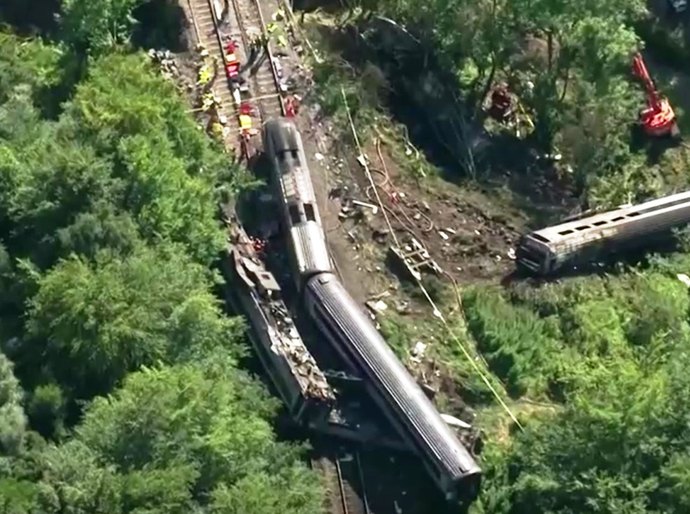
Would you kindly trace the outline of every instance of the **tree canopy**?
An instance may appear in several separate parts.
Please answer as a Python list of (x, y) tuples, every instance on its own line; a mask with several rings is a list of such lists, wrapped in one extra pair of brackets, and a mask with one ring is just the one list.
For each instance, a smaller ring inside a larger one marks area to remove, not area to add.
[(151, 65), (146, 57), (127, 44), (133, 26), (132, 11), (141, 1), (63, 1), (60, 28), (53, 43), (0, 31), (0, 351), (0, 513), (242, 513), (319, 512), (323, 500), (319, 483), (304, 463), (303, 447), (279, 442), (271, 427), (278, 407), (262, 385), (238, 366), (246, 351), (243, 321), (226, 315), (213, 291), (221, 282), (213, 266), (225, 244), (225, 233), (217, 218), (219, 191), (240, 189), (242, 173), (229, 156), (199, 129), (182, 94)]

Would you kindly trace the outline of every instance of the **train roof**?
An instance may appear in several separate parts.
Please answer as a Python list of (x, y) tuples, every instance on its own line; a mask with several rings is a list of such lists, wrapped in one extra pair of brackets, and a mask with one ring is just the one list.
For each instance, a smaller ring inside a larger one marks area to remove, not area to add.
[(585, 233), (594, 230), (602, 230), (608, 228), (618, 227), (626, 221), (636, 218), (642, 218), (668, 211), (690, 202), (690, 191), (683, 192), (648, 201), (637, 205), (623, 207), (591, 216), (547, 227), (536, 231), (530, 234), (533, 238), (543, 242), (557, 242), (576, 233)]

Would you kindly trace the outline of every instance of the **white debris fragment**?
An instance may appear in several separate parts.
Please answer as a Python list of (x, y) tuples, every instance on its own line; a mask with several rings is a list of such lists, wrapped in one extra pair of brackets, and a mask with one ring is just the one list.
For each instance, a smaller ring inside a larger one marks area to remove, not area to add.
[(417, 341), (411, 352), (414, 356), (419, 357), (423, 357), (423, 356), (428, 345), (424, 343), (421, 341)]
[(361, 207), (365, 207), (371, 209), (374, 215), (378, 213), (378, 207), (375, 205), (368, 203), (356, 200), (353, 200), (352, 203)]
[(449, 426), (466, 429), (470, 429), (471, 425), (451, 415), (441, 413), (440, 416)]
[(362, 154), (360, 154), (356, 159), (361, 166), (364, 167), (367, 165), (367, 161), (366, 157)]
[(514, 249), (512, 248), (510, 248), (507, 253), (508, 258), (512, 260), (515, 260), (516, 258), (516, 254)]
[(315, 159), (320, 162), (321, 161), (323, 161), (325, 157), (324, 155), (318, 152), (316, 152), (315, 155)]
[(679, 281), (681, 281), (685, 286), (690, 288), (690, 276), (686, 275), (688, 274), (681, 273), (676, 275)]
[(382, 312), (386, 310), (388, 307), (387, 305), (384, 301), (380, 300), (379, 300), (374, 303), (374, 307), (378, 312)]
[(438, 232), (442, 239), (447, 241), (449, 238), (449, 237), (445, 232), (441, 231)]
[(475, 234), (479, 236), (481, 235), (480, 231), (475, 229), (474, 232)]

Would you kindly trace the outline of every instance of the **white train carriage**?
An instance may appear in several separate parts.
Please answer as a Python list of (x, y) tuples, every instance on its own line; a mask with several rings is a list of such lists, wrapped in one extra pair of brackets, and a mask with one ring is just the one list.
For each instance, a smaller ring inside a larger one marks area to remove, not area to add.
[(567, 266), (588, 262), (602, 257), (607, 254), (614, 253), (648, 244), (653, 237), (690, 222), (690, 190), (632, 206), (627, 206), (545, 228), (526, 235), (521, 238), (516, 253), (517, 265), (540, 276), (552, 274)]

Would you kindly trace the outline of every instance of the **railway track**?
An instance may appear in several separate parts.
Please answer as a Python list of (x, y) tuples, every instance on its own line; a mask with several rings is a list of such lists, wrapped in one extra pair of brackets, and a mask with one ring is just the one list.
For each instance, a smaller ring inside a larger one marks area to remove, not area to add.
[(372, 514), (368, 504), (363, 473), (359, 453), (347, 453), (339, 452), (312, 461), (312, 467), (321, 471), (326, 481), (326, 486), (328, 490), (327, 506), (329, 514)]
[[(237, 148), (241, 146), (239, 114), (239, 107), (236, 103), (237, 98), (233, 97), (233, 91), (242, 83), (240, 99), (259, 110), (253, 114), (259, 116), (261, 122), (284, 114), (284, 107), (281, 93), (279, 65), (270, 40), (270, 31), (259, 0), (186, 0), (188, 12), (194, 27), (197, 42), (204, 46), (217, 65), (217, 72), (212, 90), (222, 105), (220, 114), (226, 118), (229, 130), (225, 141), (227, 146)], [(229, 40), (234, 41), (235, 53), (240, 63), (240, 81), (233, 84), (225, 72), (226, 47)]]
[[(250, 65), (246, 75), (250, 82), (250, 96), (259, 109), (262, 123), (273, 117), (279, 117), (283, 115), (284, 111), (276, 53), (270, 40), (271, 36), (261, 4), (259, 0), (230, 0), (233, 7), (235, 18), (245, 53), (254, 58), (243, 61)], [(252, 41), (256, 38), (263, 39), (263, 52), (252, 56)]]
[(223, 12), (217, 13), (218, 6), (222, 9), (222, 3), (215, 0), (186, 0), (188, 12), (193, 24), (198, 44), (203, 45), (217, 64), (216, 75), (213, 85), (213, 91), (220, 100), (222, 108), (220, 113), (227, 118), (228, 135), (225, 140), (226, 145), (230, 147), (237, 147), (239, 143), (240, 126), (237, 114), (234, 107), (234, 102), (231, 88), (223, 68), (224, 60), (224, 52), (222, 44), (222, 38), (219, 28), (219, 19)]

